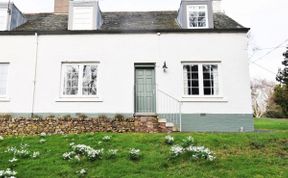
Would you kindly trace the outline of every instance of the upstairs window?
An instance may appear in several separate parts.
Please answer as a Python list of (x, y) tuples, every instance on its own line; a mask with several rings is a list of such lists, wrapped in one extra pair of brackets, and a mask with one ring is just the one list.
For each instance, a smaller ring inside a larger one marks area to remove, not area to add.
[(62, 64), (62, 95), (65, 96), (85, 97), (86, 96), (97, 96), (97, 80), (98, 64), (94, 63), (66, 63)]
[(187, 20), (188, 28), (194, 29), (201, 28), (208, 28), (208, 12), (207, 5), (188, 5), (187, 8)]
[(185, 64), (183, 65), (184, 77), (184, 94), (187, 96), (215, 96), (219, 95), (219, 83), (218, 64), (208, 64), (202, 63), (204, 64)]
[(8, 66), (9, 64), (0, 63), (0, 97), (2, 96), (6, 96), (7, 94), (7, 86), (8, 70)]

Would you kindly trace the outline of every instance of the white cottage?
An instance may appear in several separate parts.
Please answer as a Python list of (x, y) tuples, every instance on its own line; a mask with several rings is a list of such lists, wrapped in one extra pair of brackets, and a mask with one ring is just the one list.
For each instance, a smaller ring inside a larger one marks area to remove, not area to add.
[(249, 29), (242, 26), (221, 11), (221, 0), (182, 0), (179, 11), (131, 12), (101, 12), (98, 2), (94, 0), (55, 0), (55, 13), (23, 14), (18, 10), (14, 4), (0, 3), (0, 112), (18, 115), (59, 115), (81, 113), (89, 115), (97, 115), (101, 114), (112, 115), (118, 113), (130, 116), (137, 115), (148, 115), (166, 119), (183, 131), (253, 131), (253, 125), (248, 64), (246, 34)]

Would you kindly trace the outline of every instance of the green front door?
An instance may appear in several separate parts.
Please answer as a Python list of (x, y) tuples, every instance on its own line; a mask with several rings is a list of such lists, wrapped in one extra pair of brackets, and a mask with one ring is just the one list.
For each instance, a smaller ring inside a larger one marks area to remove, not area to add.
[(141, 67), (137, 68), (136, 66), (135, 71), (135, 113), (156, 113), (156, 105), (155, 86), (155, 72), (154, 67)]

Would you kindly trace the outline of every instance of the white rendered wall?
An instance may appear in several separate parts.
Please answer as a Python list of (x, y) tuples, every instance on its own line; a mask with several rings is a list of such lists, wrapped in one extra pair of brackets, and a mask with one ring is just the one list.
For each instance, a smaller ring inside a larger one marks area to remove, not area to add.
[[(156, 82), (161, 89), (180, 100), (184, 101), (182, 113), (247, 114), (252, 114), (250, 91), (250, 84), (245, 33), (188, 33), (182, 34), (178, 33), (161, 34), (160, 37), (156, 34), (105, 34), (83, 35), (44, 35), (39, 37), (38, 63), (35, 96), (35, 113), (134, 113), (134, 62), (156, 62)], [(31, 107), (33, 83), (33, 70), (34, 60), (33, 41), (34, 37), (6, 36), (0, 36), (0, 61), (9, 59), (11, 63), (9, 85), (10, 102), (0, 102), (0, 112), (31, 112)], [(95, 61), (100, 62), (98, 74), (98, 89), (100, 98), (98, 102), (63, 102), (66, 100), (60, 99), (60, 85), (61, 63), (66, 61), (77, 62), (86, 62)], [(183, 98), (183, 69), (181, 61), (221, 61), (220, 70), (222, 98)], [(168, 66), (168, 70), (165, 74), (162, 69), (165, 60)], [(18, 90), (20, 84), (25, 86), (25, 89)]]
[(15, 112), (20, 113), (28, 113), (31, 111), (32, 105), (34, 66), (35, 60), (35, 53), (36, 49), (34, 36), (0, 36), (0, 63), (9, 63), (8, 71), (7, 96), (6, 98), (0, 98), (0, 112), (5, 113), (11, 113)]

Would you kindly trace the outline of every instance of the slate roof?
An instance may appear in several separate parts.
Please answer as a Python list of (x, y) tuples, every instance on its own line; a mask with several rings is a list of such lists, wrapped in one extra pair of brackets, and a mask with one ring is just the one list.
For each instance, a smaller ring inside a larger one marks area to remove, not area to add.
[[(181, 31), (181, 30), (176, 20), (177, 15), (177, 11), (156, 11), (152, 12), (102, 12), (103, 24), (100, 30), (103, 31), (110, 31), (117, 30), (115, 31), (136, 30), (170, 30)], [(27, 17), (27, 22), (14, 30), (15, 31), (52, 31), (67, 31), (68, 21), (67, 15), (59, 15), (52, 13), (41, 13), (39, 14), (25, 14), (26, 19)], [(214, 13), (214, 29), (247, 29), (226, 15), (222, 13)]]

